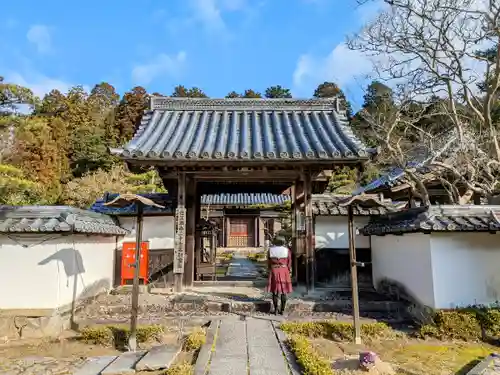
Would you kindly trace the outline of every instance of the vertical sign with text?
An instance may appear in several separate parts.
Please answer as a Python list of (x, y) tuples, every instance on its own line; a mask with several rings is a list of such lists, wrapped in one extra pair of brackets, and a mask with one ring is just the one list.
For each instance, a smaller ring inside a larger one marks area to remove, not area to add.
[(184, 271), (185, 248), (186, 224), (186, 209), (182, 207), (180, 208), (176, 208), (175, 215), (175, 235), (174, 248), (173, 271), (175, 273), (183, 273)]

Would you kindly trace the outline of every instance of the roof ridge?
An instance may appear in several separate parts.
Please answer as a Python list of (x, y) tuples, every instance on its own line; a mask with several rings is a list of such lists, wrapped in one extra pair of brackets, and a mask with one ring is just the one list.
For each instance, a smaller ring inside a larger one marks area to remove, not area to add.
[(182, 98), (162, 97), (152, 96), (150, 99), (150, 109), (145, 112), (157, 110), (187, 110), (191, 109), (195, 110), (212, 109), (260, 109), (264, 110), (289, 109), (334, 110), (340, 113), (342, 112), (339, 107), (339, 98), (335, 97), (331, 98), (305, 99), (293, 98), (198, 98)]

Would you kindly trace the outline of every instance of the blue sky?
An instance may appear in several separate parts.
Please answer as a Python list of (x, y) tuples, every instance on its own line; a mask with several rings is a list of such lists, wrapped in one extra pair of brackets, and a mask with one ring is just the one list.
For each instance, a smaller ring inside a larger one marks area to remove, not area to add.
[(2, 4), (2, 18), (0, 22), (0, 73), (9, 81), (31, 87), (39, 96), (54, 87), (63, 91), (76, 84), (90, 87), (101, 81), (110, 82), (121, 93), (136, 85), (142, 85), (150, 92), (170, 93), (176, 84), (201, 87), (210, 97), (222, 97), (232, 90), (240, 92), (249, 88), (263, 92), (266, 87), (277, 84), (290, 88), (296, 97), (309, 97), (318, 83), (329, 80), (339, 83), (356, 108), (362, 101), (363, 76), (371, 72), (371, 64), (360, 55), (347, 49), (344, 43), (346, 35), (359, 29), (366, 20), (377, 13), (377, 2), (361, 8), (357, 7), (356, 0), (180, 0), (104, 1), (88, 0), (84, 2), (19, 0)]

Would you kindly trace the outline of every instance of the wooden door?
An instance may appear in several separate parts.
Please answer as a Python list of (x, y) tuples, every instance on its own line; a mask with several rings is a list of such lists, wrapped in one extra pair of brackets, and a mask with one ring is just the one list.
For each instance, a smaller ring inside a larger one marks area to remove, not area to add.
[(252, 218), (245, 218), (231, 217), (230, 220), (229, 236), (228, 247), (254, 247), (253, 241), (254, 235), (253, 224), (252, 226), (253, 221)]

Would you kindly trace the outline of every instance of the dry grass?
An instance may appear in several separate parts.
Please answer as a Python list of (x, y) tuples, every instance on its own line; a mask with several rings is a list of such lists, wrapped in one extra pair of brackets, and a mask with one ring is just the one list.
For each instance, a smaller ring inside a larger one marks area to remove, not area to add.
[(200, 349), (203, 344), (205, 344), (206, 340), (206, 330), (200, 327), (199, 328), (195, 328), (186, 338), (183, 346), (183, 350), (186, 351), (196, 351)]
[(162, 373), (165, 375), (192, 375), (193, 373), (193, 365), (188, 361), (184, 361), (182, 362), (176, 363), (167, 370)]

